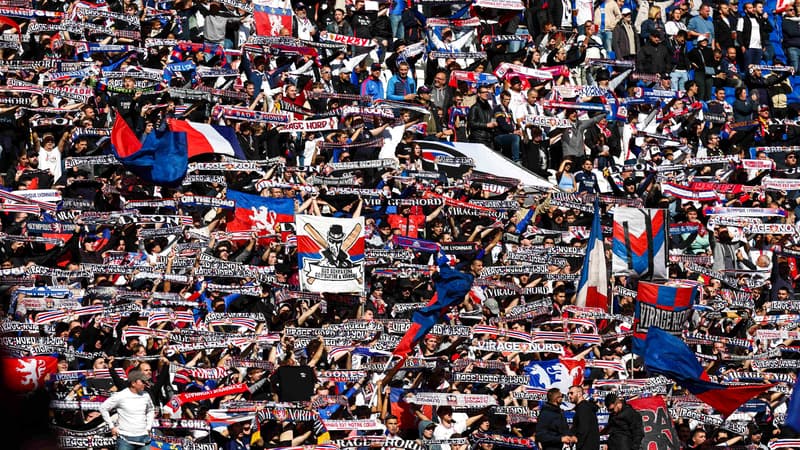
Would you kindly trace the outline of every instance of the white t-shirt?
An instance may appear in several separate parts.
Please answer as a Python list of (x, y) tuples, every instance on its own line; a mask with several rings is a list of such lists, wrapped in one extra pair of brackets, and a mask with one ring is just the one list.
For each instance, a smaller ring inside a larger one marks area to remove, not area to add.
[(38, 154), (39, 156), (39, 169), (43, 170), (47, 170), (49, 169), (54, 178), (54, 181), (58, 180), (61, 176), (61, 154), (58, 148), (55, 145), (52, 150), (47, 151), (44, 147), (40, 147)]
[[(433, 434), (434, 439), (441, 440), (449, 439), (453, 434), (462, 433), (466, 430), (466, 421), (457, 420), (457, 415), (460, 414), (465, 415), (462, 413), (454, 413), (452, 426), (448, 428), (444, 426), (441, 422), (437, 424)], [(444, 450), (450, 450), (449, 444), (444, 444), (440, 447)]]
[(576, 0), (575, 6), (578, 12), (576, 19), (576, 23), (580, 26), (593, 19), (594, 3), (592, 0)]

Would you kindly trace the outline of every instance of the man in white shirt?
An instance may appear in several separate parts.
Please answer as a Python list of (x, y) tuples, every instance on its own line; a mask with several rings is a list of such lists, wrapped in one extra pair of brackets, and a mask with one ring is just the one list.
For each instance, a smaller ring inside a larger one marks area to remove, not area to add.
[[(101, 414), (105, 422), (111, 429), (112, 435), (117, 437), (117, 450), (141, 450), (146, 448), (150, 442), (149, 433), (154, 420), (154, 406), (150, 397), (146, 390), (147, 377), (140, 370), (132, 370), (128, 376), (129, 387), (111, 396), (100, 407)], [(118, 416), (116, 426), (110, 415), (111, 410), (116, 410)]]
[(62, 173), (61, 164), (61, 151), (56, 145), (55, 140), (52, 134), (48, 133), (43, 136), (41, 146), (38, 151), (39, 161), (39, 168), (42, 170), (49, 170), (53, 177), (54, 181), (56, 181), (60, 178)]

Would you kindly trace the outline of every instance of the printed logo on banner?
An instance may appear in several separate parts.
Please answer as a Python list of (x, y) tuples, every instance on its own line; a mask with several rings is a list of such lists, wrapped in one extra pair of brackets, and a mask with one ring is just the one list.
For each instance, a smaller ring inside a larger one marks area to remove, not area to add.
[(301, 289), (316, 292), (350, 293), (363, 291), (364, 281), (363, 269), (364, 263), (364, 253), (363, 218), (355, 219), (340, 219), (303, 215), (298, 215), (296, 225), (298, 241), (298, 253)]

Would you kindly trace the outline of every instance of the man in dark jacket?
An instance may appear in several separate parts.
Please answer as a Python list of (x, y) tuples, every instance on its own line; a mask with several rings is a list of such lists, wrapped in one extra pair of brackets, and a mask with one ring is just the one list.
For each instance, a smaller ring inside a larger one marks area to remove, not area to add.
[(660, 30), (651, 34), (648, 39), (638, 52), (636, 67), (643, 73), (655, 74), (664, 73), (670, 73), (672, 70), (672, 60), (669, 49), (664, 42), (665, 34)]
[(794, 67), (796, 73), (800, 73), (800, 18), (798, 18), (794, 5), (786, 10), (782, 23), (782, 43), (784, 47), (784, 52), (787, 56), (791, 66)]
[(604, 432), (609, 434), (609, 438), (607, 442), (608, 448), (616, 450), (640, 450), (644, 434), (642, 416), (622, 399), (612, 392), (605, 397), (605, 404), (610, 414), (608, 424)]
[(599, 427), (596, 415), (598, 408), (594, 403), (585, 400), (583, 388), (579, 385), (575, 385), (570, 388), (568, 392), (569, 401), (575, 404), (573, 423), (571, 431), (577, 440), (575, 450), (598, 450), (600, 445), (599, 434)]
[(543, 406), (538, 419), (536, 430), (536, 439), (542, 450), (561, 450), (564, 444), (573, 444), (577, 442), (576, 436), (571, 436), (566, 420), (560, 406), (563, 396), (558, 388), (552, 388), (547, 391), (547, 403)]
[(470, 129), (470, 140), (477, 143), (483, 144), (490, 148), (493, 148), (493, 142), (494, 130), (497, 126), (497, 122), (493, 119), (492, 108), (488, 100), (491, 94), (490, 88), (484, 86), (478, 87), (478, 94), (476, 103), (470, 108), (467, 121)]

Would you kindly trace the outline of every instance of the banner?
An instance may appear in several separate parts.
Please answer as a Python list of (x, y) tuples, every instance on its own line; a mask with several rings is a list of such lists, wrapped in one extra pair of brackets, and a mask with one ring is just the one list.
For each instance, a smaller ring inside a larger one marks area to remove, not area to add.
[(680, 450), (680, 444), (664, 399), (661, 395), (652, 397), (641, 398), (628, 401), (629, 405), (641, 414), (644, 427), (644, 437), (641, 447), (642, 450)]
[(664, 210), (619, 207), (614, 210), (614, 218), (612, 248), (613, 255), (612, 270), (613, 274), (629, 274), (633, 272), (643, 279), (667, 279), (667, 221)]
[(696, 286), (684, 284), (680, 285), (659, 285), (652, 283), (640, 281), (634, 307), (633, 342), (633, 352), (641, 355), (643, 350), (648, 328), (654, 326), (677, 336), (681, 333), (694, 305), (698, 290)]
[(284, 126), (284, 128), (279, 131), (280, 133), (301, 132), (311, 132), (337, 129), (338, 121), (336, 118), (332, 117), (331, 118), (314, 120), (296, 121), (290, 122)]
[(364, 217), (357, 219), (330, 218), (306, 215), (296, 215), (296, 224), (298, 247), (298, 258), (301, 289), (313, 292), (344, 293), (355, 293), (362, 292), (364, 287)]

